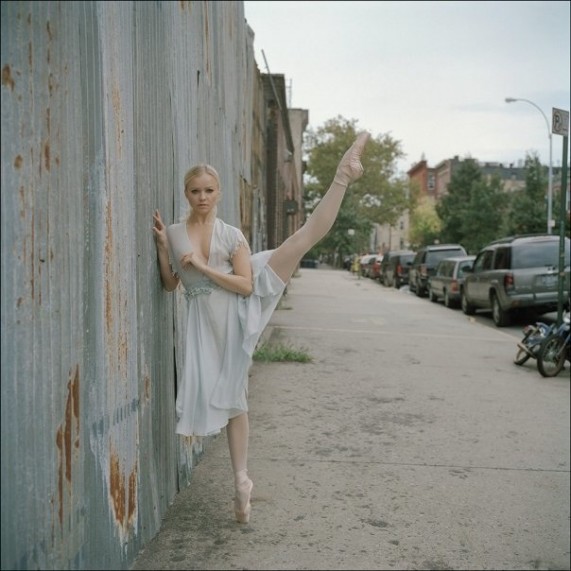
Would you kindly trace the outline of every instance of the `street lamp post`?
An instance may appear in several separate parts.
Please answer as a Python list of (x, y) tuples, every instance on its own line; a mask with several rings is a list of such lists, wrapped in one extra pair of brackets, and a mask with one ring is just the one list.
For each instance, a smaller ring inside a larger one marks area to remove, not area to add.
[(504, 99), (506, 103), (510, 103), (520, 101), (528, 103), (537, 109), (541, 114), (544, 117), (547, 127), (549, 143), (549, 159), (548, 182), (548, 201), (547, 224), (547, 233), (551, 235), (552, 211), (552, 193), (553, 189), (552, 162), (552, 135), (549, 123), (546, 115), (538, 105), (527, 99), (508, 97)]

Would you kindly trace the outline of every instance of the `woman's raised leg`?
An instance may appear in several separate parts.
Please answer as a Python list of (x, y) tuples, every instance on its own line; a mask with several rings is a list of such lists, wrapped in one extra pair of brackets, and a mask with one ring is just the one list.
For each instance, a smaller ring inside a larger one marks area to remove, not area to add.
[(338, 165), (335, 177), (328, 190), (306, 222), (301, 228), (283, 242), (272, 254), (269, 261), (269, 265), (284, 283), (288, 282), (304, 254), (308, 251), (328, 233), (336, 218), (348, 185), (358, 179), (364, 173), (360, 160), (365, 145), (370, 135), (365, 131), (359, 135), (353, 144), (346, 152)]

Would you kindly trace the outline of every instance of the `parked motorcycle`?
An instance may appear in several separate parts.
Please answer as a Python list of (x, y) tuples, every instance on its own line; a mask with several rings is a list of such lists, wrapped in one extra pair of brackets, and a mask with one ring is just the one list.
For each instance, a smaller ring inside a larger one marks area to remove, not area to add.
[(544, 339), (554, 330), (555, 326), (554, 324), (549, 325), (542, 322), (537, 322), (534, 324), (526, 325), (523, 329), (524, 338), (517, 344), (518, 350), (514, 359), (514, 363), (521, 366), (531, 358), (537, 359), (537, 354)]
[(537, 367), (542, 376), (547, 377), (554, 377), (563, 369), (565, 361), (571, 361), (570, 344), (570, 313), (566, 312), (560, 325), (553, 330), (542, 342), (539, 350), (537, 354)]

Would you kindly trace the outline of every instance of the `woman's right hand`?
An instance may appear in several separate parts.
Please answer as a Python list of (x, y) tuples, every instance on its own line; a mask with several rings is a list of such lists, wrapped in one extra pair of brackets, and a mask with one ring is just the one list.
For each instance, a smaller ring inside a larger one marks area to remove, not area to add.
[(166, 232), (166, 227), (162, 220), (159, 210), (157, 208), (153, 215), (154, 224), (152, 228), (155, 240), (159, 246), (166, 248), (168, 247), (168, 240)]

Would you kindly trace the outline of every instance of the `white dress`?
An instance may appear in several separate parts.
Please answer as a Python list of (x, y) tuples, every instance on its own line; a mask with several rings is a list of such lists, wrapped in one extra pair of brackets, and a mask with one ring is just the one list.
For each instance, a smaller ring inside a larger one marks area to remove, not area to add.
[[(246, 297), (222, 288), (194, 268), (184, 271), (179, 262), (182, 255), (193, 250), (184, 221), (167, 227), (171, 263), (184, 285), (188, 309), (183, 372), (176, 397), (177, 434), (204, 436), (218, 433), (235, 416), (247, 411), (248, 372), (256, 345), (286, 286), (268, 264), (272, 250), (260, 252), (251, 256), (253, 276), (253, 293)], [(217, 218), (214, 224), (208, 261), (209, 266), (225, 273), (233, 273), (231, 258), (241, 245), (249, 246), (242, 232)]]

